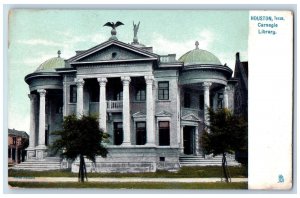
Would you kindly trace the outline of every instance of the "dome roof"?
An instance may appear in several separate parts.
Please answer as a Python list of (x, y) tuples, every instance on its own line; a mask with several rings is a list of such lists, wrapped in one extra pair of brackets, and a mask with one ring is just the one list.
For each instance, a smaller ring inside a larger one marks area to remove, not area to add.
[(184, 64), (185, 66), (190, 65), (202, 65), (200, 64), (207, 65), (222, 65), (219, 59), (213, 54), (212, 53), (205, 50), (199, 49), (198, 46), (199, 44), (197, 40), (195, 44), (196, 46), (197, 47), (193, 50), (189, 51), (183, 55), (179, 58), (179, 61), (184, 62)]
[(54, 57), (50, 59), (47, 60), (40, 65), (35, 71), (36, 72), (55, 72), (56, 67), (57, 68), (61, 68), (65, 67), (65, 63), (64, 59), (60, 57), (61, 52), (59, 50), (58, 52), (58, 57)]

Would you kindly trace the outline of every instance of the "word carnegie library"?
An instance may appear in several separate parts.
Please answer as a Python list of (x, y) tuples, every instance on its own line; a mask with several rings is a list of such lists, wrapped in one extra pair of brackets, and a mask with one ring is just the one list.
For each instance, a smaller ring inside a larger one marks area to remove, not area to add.
[[(99, 172), (153, 172), (157, 170), (176, 170), (181, 166), (180, 161), (181, 156), (193, 156), (203, 158), (204, 154), (199, 140), (206, 124), (208, 124), (207, 111), (208, 106), (215, 109), (224, 107), (234, 111), (235, 105), (234, 99), (237, 80), (231, 76), (233, 71), (210, 52), (200, 49), (197, 40), (194, 46), (177, 60), (175, 54), (161, 55), (153, 53), (152, 48), (139, 43), (137, 36), (139, 25), (134, 25), (134, 38), (130, 45), (117, 39), (116, 25), (112, 24), (111, 36), (107, 41), (87, 50), (76, 51), (76, 55), (66, 60), (61, 57), (62, 52), (58, 51), (58, 56), (45, 61), (33, 72), (24, 77), (30, 89), (29, 97), (31, 102), (30, 127), (30, 142), (27, 152), (27, 159), (34, 161), (50, 161), (56, 158), (49, 148), (55, 137), (50, 133), (62, 129), (63, 116), (74, 114), (80, 117), (82, 115), (98, 115), (100, 128), (110, 135), (110, 141), (106, 145), (109, 152), (107, 158), (97, 157), (96, 164), (87, 161), (87, 170)], [(78, 170), (79, 161), (75, 161), (59, 168), (71, 167), (73, 172)]]

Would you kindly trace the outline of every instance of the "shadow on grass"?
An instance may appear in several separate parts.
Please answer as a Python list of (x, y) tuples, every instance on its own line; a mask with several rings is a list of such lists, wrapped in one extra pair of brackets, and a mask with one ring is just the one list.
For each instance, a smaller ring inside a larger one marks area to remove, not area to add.
[[(221, 177), (224, 175), (220, 166), (208, 166), (206, 167), (182, 167), (178, 172), (158, 171), (154, 173), (96, 173), (88, 173), (88, 177), (92, 178), (93, 177), (135, 177), (158, 178), (200, 178)], [(77, 173), (72, 173), (71, 170), (67, 170), (45, 171), (36, 171), (18, 170), (14, 170), (10, 169), (8, 172), (9, 177), (77, 177)], [(248, 171), (246, 166), (242, 166), (240, 167), (229, 167), (231, 177), (240, 178), (248, 178)]]

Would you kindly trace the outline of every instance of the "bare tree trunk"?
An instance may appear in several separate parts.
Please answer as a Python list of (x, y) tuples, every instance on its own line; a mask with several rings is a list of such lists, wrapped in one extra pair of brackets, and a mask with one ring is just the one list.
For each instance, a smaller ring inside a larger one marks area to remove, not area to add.
[(226, 183), (228, 183), (229, 182), (228, 177), (227, 169), (226, 165), (227, 167), (226, 155), (224, 151), (223, 153), (222, 162), (222, 166), (225, 179)]
[(83, 167), (84, 173), (86, 180), (87, 181), (88, 181), (86, 168), (86, 164), (84, 158), (83, 159)]
[(80, 182), (81, 174), (81, 158), (80, 161), (79, 167), (78, 178), (78, 182)]
[(84, 182), (84, 159), (82, 155), (80, 155), (80, 164), (79, 171), (80, 181), (83, 182)]

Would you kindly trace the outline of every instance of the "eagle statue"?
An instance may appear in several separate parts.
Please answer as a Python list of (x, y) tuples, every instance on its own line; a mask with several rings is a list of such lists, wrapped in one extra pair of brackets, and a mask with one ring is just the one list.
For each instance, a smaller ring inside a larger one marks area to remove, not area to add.
[(124, 25), (122, 22), (118, 21), (116, 23), (112, 22), (108, 22), (103, 25), (104, 26), (108, 26), (112, 28), (111, 33), (110, 41), (111, 40), (118, 40), (116, 36), (117, 32), (116, 31), (116, 27), (121, 26), (119, 25)]
[(112, 22), (108, 22), (102, 26), (108, 26), (113, 28), (114, 29), (119, 26), (122, 25), (124, 25), (122, 22), (118, 21), (116, 23)]

